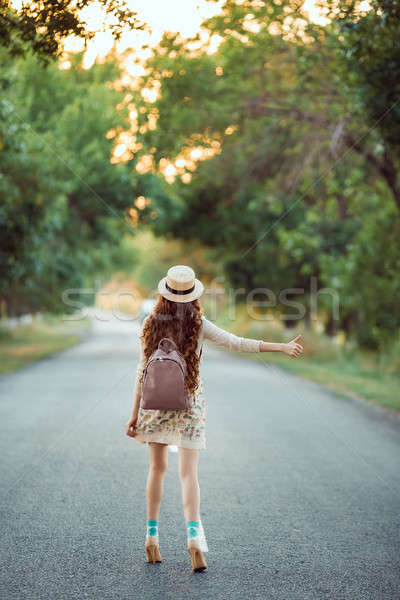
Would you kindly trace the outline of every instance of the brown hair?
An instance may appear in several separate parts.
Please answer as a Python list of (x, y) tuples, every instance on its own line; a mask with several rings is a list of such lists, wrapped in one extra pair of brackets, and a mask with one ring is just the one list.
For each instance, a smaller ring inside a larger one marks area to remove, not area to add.
[(196, 352), (201, 323), (202, 309), (198, 299), (190, 302), (173, 302), (160, 295), (158, 300), (151, 314), (146, 318), (141, 337), (143, 344), (145, 361), (147, 361), (153, 352), (157, 349), (159, 341), (166, 336), (173, 339), (177, 345), (178, 349), (185, 359), (187, 366), (187, 374), (186, 381), (187, 389), (190, 394), (195, 392), (199, 384), (198, 378), (199, 372), (199, 359)]

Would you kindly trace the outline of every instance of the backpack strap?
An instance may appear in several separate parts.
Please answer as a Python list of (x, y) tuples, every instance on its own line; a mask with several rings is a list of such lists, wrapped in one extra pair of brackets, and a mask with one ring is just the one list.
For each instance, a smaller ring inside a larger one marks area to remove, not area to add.
[(168, 353), (174, 350), (177, 350), (177, 346), (175, 342), (170, 338), (163, 338), (159, 341), (158, 348), (163, 350), (163, 351)]

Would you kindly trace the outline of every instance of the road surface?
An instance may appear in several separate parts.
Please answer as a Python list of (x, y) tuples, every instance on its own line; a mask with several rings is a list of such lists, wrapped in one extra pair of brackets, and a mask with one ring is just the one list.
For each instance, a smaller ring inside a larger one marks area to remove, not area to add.
[(275, 368), (204, 346), (202, 371), (207, 401), (207, 447), (200, 458), (201, 516), (208, 544), (208, 571), (196, 574), (191, 571), (177, 473), (177, 454), (171, 451), (160, 520), (160, 547), (165, 561), (157, 566), (144, 563), (146, 448), (124, 435), (124, 426), (131, 409), (133, 381), (138, 357), (137, 324), (112, 320), (101, 314), (102, 321), (95, 319), (93, 332), (81, 344), (0, 379), (2, 573), (0, 595), (3, 599), (175, 599), (266, 599), (270, 600), (363, 599), (400, 599), (400, 420), (364, 403), (343, 399), (319, 386), (287, 374)]

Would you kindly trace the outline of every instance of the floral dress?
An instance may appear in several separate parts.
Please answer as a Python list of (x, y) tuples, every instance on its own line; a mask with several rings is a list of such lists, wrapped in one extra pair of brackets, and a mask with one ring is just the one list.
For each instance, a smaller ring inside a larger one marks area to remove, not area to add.
[[(199, 386), (194, 394), (194, 402), (188, 410), (159, 410), (139, 408), (135, 439), (138, 443), (155, 442), (163, 443), (191, 449), (206, 449), (206, 437), (205, 433), (206, 417), (206, 404), (203, 387), (203, 382), (200, 375), (199, 380)], [(216, 345), (231, 350), (245, 352), (260, 352), (260, 340), (239, 337), (216, 326), (203, 316), (196, 353), (199, 355), (204, 340), (210, 341)], [(135, 394), (140, 395), (140, 386), (139, 379), (145, 364), (143, 349), (141, 344), (141, 353), (136, 376)]]

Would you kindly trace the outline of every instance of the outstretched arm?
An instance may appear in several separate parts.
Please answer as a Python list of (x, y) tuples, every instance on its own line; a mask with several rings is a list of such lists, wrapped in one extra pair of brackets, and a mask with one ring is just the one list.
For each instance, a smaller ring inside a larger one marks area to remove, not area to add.
[(262, 341), (260, 347), (260, 352), (282, 352), (287, 355), (295, 357), (299, 356), (303, 349), (302, 345), (300, 343), (302, 337), (300, 333), (298, 336), (288, 343), (271, 343)]
[(226, 348), (231, 351), (244, 352), (281, 352), (290, 356), (298, 356), (304, 350), (300, 344), (301, 335), (298, 335), (295, 339), (288, 343), (274, 343), (248, 338), (237, 336), (217, 326), (203, 316), (203, 325), (204, 339), (209, 341), (218, 346)]
[(217, 326), (203, 316), (203, 329), (204, 339), (211, 342), (216, 345), (232, 351), (243, 352), (261, 352), (260, 348), (263, 340), (259, 340), (248, 338), (238, 336)]

